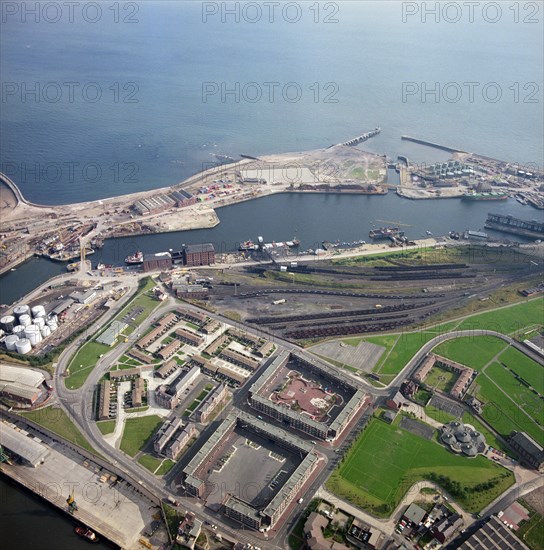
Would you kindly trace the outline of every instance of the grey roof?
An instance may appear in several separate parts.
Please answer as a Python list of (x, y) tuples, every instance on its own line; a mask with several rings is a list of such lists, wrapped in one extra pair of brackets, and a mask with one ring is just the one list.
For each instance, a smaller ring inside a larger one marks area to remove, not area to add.
[(215, 249), (212, 243), (202, 243), (200, 244), (190, 244), (185, 247), (186, 254), (187, 253), (196, 253), (215, 252)]
[(538, 444), (534, 439), (524, 432), (516, 432), (510, 437), (510, 441), (520, 446), (528, 454), (533, 457), (540, 462), (544, 462), (544, 452), (543, 447)]
[(459, 546), (459, 550), (528, 550), (528, 547), (522, 542), (498, 519), (494, 516), (491, 516), (488, 521), (481, 527), (468, 539)]
[(171, 260), (171, 256), (170, 252), (161, 252), (159, 253), (149, 254), (145, 254), (143, 258), (144, 262), (160, 260)]
[(421, 522), (426, 515), (426, 511), (416, 504), (412, 503), (407, 509), (404, 513), (403, 516), (413, 523), (418, 524)]
[(118, 321), (113, 321), (107, 329), (100, 335), (96, 339), (97, 342), (102, 343), (109, 346), (113, 345), (116, 341), (118, 336), (128, 327), (128, 324)]
[(45, 446), (17, 430), (10, 424), (3, 422), (0, 429), (0, 445), (35, 466), (41, 462), (50, 452)]

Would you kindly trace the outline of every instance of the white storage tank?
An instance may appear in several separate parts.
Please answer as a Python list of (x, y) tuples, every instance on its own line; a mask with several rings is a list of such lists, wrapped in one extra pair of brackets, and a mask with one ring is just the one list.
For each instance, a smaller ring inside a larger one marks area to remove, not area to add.
[(31, 312), (32, 310), (32, 315), (34, 318), (45, 317), (45, 309), (43, 305), (37, 305), (33, 307), (32, 306)]
[(19, 337), (24, 337), (24, 335), (25, 327), (21, 325), (18, 325), (13, 328), (13, 334), (18, 336)]
[(0, 326), (5, 332), (10, 333), (12, 332), (13, 328), (15, 325), (15, 317), (11, 315), (7, 315), (0, 318)]
[(19, 317), (19, 324), (25, 327), (30, 325), (31, 323), (31, 319), (30, 315), (26, 314), (24, 314)]
[(51, 331), (52, 332), (58, 329), (58, 325), (56, 321), (50, 320), (48, 322), (47, 320), (47, 325), (50, 329)]
[(28, 314), (26, 315), (30, 314), (30, 309), (28, 305), (22, 305), (16, 306), (13, 311), (14, 315), (19, 319), (21, 315)]
[(31, 325), (27, 327), (26, 327), (24, 332), (26, 337), (30, 342), (32, 346), (34, 346), (38, 344), (42, 339), (41, 332), (39, 327), (35, 325)]
[(21, 354), (25, 354), (30, 352), (32, 348), (31, 341), (26, 338), (22, 338), (24, 339), (19, 339), (16, 343), (16, 349), (17, 353)]
[(16, 350), (16, 343), (18, 342), (19, 338), (18, 336), (14, 335), (11, 335), (7, 336), (4, 342), (6, 347), (8, 351), (12, 351)]
[(47, 324), (48, 323), (51, 322), (58, 323), (58, 319), (57, 315), (53, 314), (49, 314), (46, 319)]
[(45, 326), (41, 328), (42, 339), (43, 337), (44, 339), (50, 336), (51, 334), (51, 330), (49, 326), (45, 325)]
[(45, 318), (41, 317), (40, 317), (33, 319), (33, 324), (39, 327), (41, 331), (41, 329), (45, 326)]

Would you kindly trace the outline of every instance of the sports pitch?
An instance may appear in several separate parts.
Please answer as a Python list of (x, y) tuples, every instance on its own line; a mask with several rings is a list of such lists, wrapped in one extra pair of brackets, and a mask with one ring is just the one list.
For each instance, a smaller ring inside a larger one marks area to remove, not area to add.
[(476, 512), (480, 510), (513, 483), (513, 476), (504, 469), (482, 456), (471, 459), (454, 454), (438, 443), (426, 440), (402, 429), (396, 425), (390, 425), (374, 417), (327, 484), (330, 490), (379, 516), (386, 516), (390, 514), (407, 491), (416, 481), (427, 478), (430, 473), (441, 474), (459, 482), (469, 491), (473, 486), (506, 474), (495, 487), (487, 491), (469, 494), (466, 499), (460, 499), (460, 503), (467, 511)]

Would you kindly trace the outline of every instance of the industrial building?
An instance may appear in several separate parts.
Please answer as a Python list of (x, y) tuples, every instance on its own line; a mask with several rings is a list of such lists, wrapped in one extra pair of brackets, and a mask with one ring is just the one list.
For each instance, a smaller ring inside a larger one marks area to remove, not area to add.
[(128, 328), (128, 324), (118, 321), (113, 321), (107, 329), (95, 339), (97, 342), (111, 347), (116, 343), (119, 336)]
[[(250, 388), (249, 397), (249, 403), (251, 407), (277, 420), (285, 423), (294, 429), (298, 430), (320, 439), (334, 442), (364, 405), (366, 394), (356, 381), (349, 376), (321, 361), (297, 352), (290, 353), (285, 351), (277, 356), (271, 364)], [(288, 361), (294, 361), (308, 370), (313, 371), (336, 385), (347, 389), (353, 392), (349, 400), (334, 419), (329, 423), (321, 422), (281, 404), (276, 403), (260, 394), (277, 371), (287, 365)]]
[(170, 384), (166, 385), (165, 384), (161, 385), (156, 389), (155, 396), (158, 405), (162, 406), (169, 409), (173, 409), (180, 403), (180, 397), (183, 393), (197, 378), (201, 372), (199, 366), (194, 366), (187, 371), (181, 372)]
[(211, 265), (215, 263), (215, 250), (213, 244), (209, 243), (202, 243), (204, 244), (188, 245), (186, 246), (183, 252), (184, 256), (184, 264), (190, 267)]
[(172, 267), (172, 257), (170, 252), (159, 252), (161, 253), (149, 254), (145, 254), (143, 258), (143, 272), (159, 271), (167, 270)]
[(225, 515), (251, 528), (265, 532), (274, 527), (287, 507), (291, 504), (304, 484), (316, 469), (320, 460), (312, 445), (289, 433), (243, 412), (231, 413), (211, 435), (183, 471), (185, 478), (185, 490), (193, 496), (202, 498), (205, 493), (208, 474), (208, 465), (218, 458), (217, 453), (222, 443), (233, 431), (237, 427), (257, 434), (275, 442), (278, 446), (294, 451), (302, 456), (302, 460), (280, 489), (264, 507), (256, 508), (236, 496), (230, 495), (224, 500), (223, 511)]
[(19, 460), (24, 464), (35, 467), (44, 462), (49, 453), (47, 447), (40, 442), (38, 438), (29, 437), (28, 433), (19, 429), (13, 424), (3, 421), (0, 425), (0, 446), (10, 455)]
[(48, 391), (44, 384), (45, 380), (44, 375), (38, 371), (24, 368), (0, 364), (0, 397), (26, 405), (33, 405)]
[(70, 298), (71, 298), (80, 304), (89, 304), (94, 300), (96, 296), (96, 292), (94, 289), (90, 289), (89, 291), (83, 292), (76, 291), (70, 294)]

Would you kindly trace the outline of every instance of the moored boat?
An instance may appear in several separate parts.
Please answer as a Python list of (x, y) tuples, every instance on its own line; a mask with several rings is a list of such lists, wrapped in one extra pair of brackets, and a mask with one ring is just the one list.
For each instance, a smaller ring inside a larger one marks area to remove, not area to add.
[(79, 527), (75, 527), (75, 533), (90, 542), (94, 543), (98, 543), (99, 539), (96, 534), (90, 529), (86, 527), (85, 527), (77, 526)]

